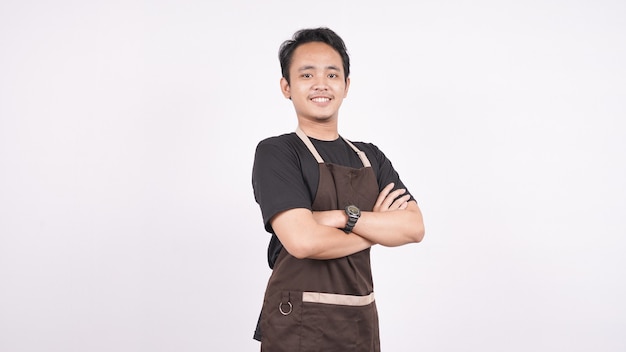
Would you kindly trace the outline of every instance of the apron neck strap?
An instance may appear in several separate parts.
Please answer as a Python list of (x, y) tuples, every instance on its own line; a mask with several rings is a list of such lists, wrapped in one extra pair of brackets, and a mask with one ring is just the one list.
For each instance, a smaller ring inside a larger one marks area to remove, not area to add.
[(320, 154), (319, 154), (306, 134), (299, 127), (296, 129), (296, 133), (298, 136), (304, 143), (313, 155), (318, 163), (320, 164), (324, 163), (324, 162)]
[[(296, 129), (296, 133), (298, 136), (304, 143), (313, 155), (318, 163), (324, 163), (322, 158), (306, 134), (299, 127)], [(360, 150), (352, 143), (346, 139), (342, 137), (347, 144), (352, 148), (359, 157), (363, 163), (364, 167), (371, 167), (371, 164), (365, 153)]]
[(344, 138), (344, 141), (354, 150), (361, 160), (365, 168), (366, 167), (371, 167), (370, 161), (369, 160), (364, 152), (360, 150), (348, 140)]

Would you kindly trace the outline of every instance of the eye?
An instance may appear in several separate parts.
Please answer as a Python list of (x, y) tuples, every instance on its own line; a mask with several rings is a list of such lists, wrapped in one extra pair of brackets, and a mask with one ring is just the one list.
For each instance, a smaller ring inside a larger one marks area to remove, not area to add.
[(312, 76), (313, 75), (309, 73), (305, 73), (301, 75), (301, 77), (306, 78), (311, 78)]
[(332, 73), (327, 76), (330, 78), (337, 78), (338, 76), (337, 74), (333, 73)]

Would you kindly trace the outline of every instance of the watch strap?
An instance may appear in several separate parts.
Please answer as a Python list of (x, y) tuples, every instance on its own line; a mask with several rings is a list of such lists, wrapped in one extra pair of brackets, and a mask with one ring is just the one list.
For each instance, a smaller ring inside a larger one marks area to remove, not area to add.
[(359, 218), (351, 217), (349, 215), (347, 223), (343, 230), (344, 232), (349, 233), (352, 231), (358, 219)]

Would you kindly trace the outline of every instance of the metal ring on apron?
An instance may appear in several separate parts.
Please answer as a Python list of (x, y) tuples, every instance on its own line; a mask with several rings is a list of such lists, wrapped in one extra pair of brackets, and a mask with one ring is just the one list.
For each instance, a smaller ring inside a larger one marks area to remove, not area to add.
[(283, 311), (282, 306), (285, 304), (281, 302), (279, 304), (279, 311), (285, 316), (289, 315), (292, 311), (293, 310), (293, 306), (292, 306), (291, 302), (287, 302), (286, 304), (288, 304), (289, 308), (289, 310), (287, 312)]

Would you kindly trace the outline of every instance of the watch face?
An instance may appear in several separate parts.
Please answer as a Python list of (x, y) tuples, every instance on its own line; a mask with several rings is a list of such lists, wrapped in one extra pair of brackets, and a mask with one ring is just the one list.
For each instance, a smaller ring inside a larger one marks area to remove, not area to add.
[(353, 205), (351, 205), (346, 208), (347, 212), (351, 215), (358, 215), (360, 212), (359, 208)]

